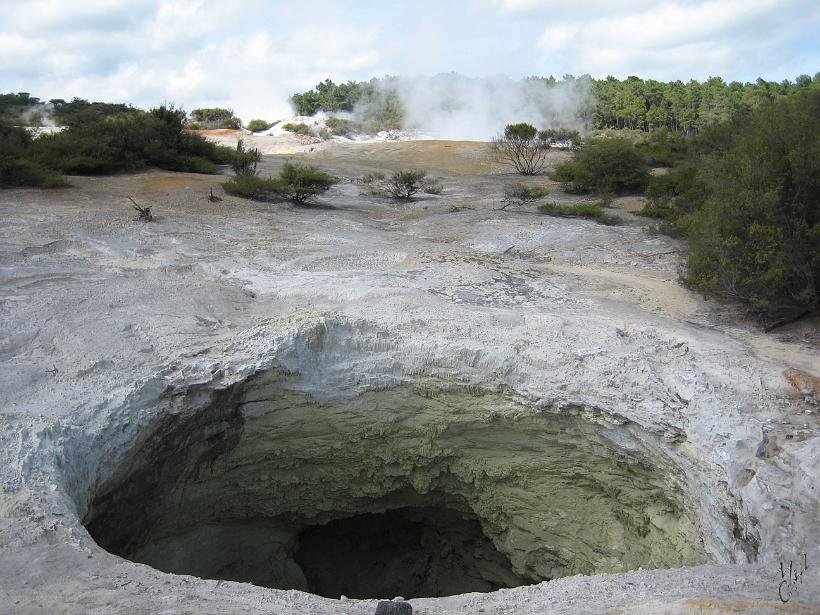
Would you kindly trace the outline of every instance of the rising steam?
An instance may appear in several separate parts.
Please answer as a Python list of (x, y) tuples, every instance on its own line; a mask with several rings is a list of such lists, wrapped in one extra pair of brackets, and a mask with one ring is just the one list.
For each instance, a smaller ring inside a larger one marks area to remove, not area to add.
[(367, 116), (371, 114), (370, 104), (382, 104), (385, 98), (397, 97), (401, 108), (403, 129), (420, 129), (436, 138), (455, 140), (488, 140), (500, 133), (507, 124), (518, 122), (528, 122), (539, 128), (583, 128), (593, 103), (592, 82), (586, 77), (556, 81), (534, 78), (515, 81), (507, 77), (471, 78), (452, 73), (426, 77), (409, 77), (387, 78), (371, 82), (377, 89), (376, 96), (358, 106), (353, 115)]

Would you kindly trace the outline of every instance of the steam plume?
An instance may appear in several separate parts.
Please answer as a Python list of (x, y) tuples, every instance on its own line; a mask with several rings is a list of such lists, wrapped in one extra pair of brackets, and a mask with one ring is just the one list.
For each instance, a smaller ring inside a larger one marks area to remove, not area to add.
[[(475, 78), (450, 73), (427, 77), (406, 77), (388, 78), (373, 81), (383, 96), (397, 96), (403, 113), (403, 128), (424, 130), (436, 138), (458, 140), (488, 140), (500, 133), (508, 123), (528, 122), (540, 129), (561, 127), (579, 129), (583, 127), (592, 102), (592, 81), (587, 77), (557, 81), (534, 78), (515, 81), (507, 77)], [(356, 114), (367, 114), (369, 109), (359, 107)]]

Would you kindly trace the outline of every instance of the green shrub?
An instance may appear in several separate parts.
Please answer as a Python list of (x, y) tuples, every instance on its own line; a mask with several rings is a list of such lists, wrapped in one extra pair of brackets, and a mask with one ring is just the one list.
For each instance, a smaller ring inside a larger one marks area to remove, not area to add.
[(90, 121), (99, 121), (105, 118), (128, 113), (141, 113), (141, 111), (124, 104), (114, 103), (92, 102), (76, 97), (69, 102), (61, 99), (51, 99), (53, 118), (58, 125), (65, 126), (71, 126)]
[(0, 187), (10, 187), (21, 186), (50, 188), (68, 186), (67, 182), (60, 174), (38, 162), (31, 160), (29, 156), (32, 138), (26, 129), (18, 127), (0, 124)]
[(279, 182), (276, 178), (264, 178), (255, 175), (251, 176), (238, 176), (222, 184), (226, 193), (250, 199), (267, 201), (280, 199)]
[(24, 128), (16, 126), (12, 126), (4, 123), (0, 123), (0, 152), (7, 156), (23, 156), (33, 141), (30, 133)]
[(65, 187), (69, 184), (62, 175), (29, 160), (4, 156), (0, 156), (0, 187), (29, 187), (50, 188)]
[(274, 124), (261, 119), (252, 119), (247, 123), (246, 129), (251, 132), (259, 132), (267, 130)]
[(592, 191), (600, 193), (617, 193), (642, 190), (649, 179), (649, 173), (644, 164), (643, 158), (632, 143), (619, 139), (597, 139), (584, 144), (572, 159), (557, 166), (551, 175), (552, 179), (561, 182), (567, 192), (584, 193)]
[(218, 166), (205, 158), (180, 152), (157, 147), (156, 149), (150, 148), (146, 151), (145, 166), (154, 166), (165, 170), (181, 172), (187, 172), (205, 174), (217, 174), (219, 170)]
[(178, 135), (176, 143), (176, 148), (190, 155), (206, 159), (218, 165), (231, 164), (234, 158), (234, 149), (228, 146), (219, 145), (197, 135), (183, 131)]
[(687, 156), (691, 145), (691, 139), (680, 133), (671, 131), (666, 128), (660, 128), (651, 132), (647, 138), (636, 145), (637, 150), (644, 156), (645, 163), (651, 166), (665, 166), (670, 167)]
[(286, 161), (278, 178), (280, 194), (286, 199), (296, 204), (301, 205), (305, 204), (310, 198), (327, 190), (339, 180), (328, 174), (310, 166), (294, 164)]
[(350, 120), (334, 116), (330, 116), (325, 119), (325, 126), (331, 136), (345, 136), (349, 134), (353, 131), (354, 123)]
[(234, 159), (231, 149), (211, 143), (199, 136), (184, 131), (184, 111), (163, 106), (147, 112), (134, 110), (106, 117), (87, 110), (74, 116), (75, 122), (64, 131), (43, 136), (33, 141), (28, 149), (28, 157), (48, 168), (75, 174), (101, 174), (140, 170), (150, 165), (169, 170), (205, 173), (217, 173), (217, 164), (223, 164)]
[(310, 127), (304, 123), (286, 123), (282, 125), (283, 129), (297, 134), (301, 134), (310, 136), (312, 135), (312, 131)]
[(556, 203), (549, 203), (543, 204), (538, 207), (539, 212), (552, 216), (559, 217), (578, 217), (592, 219), (601, 224), (608, 225), (615, 225), (619, 222), (617, 218), (607, 213), (600, 202), (593, 203), (580, 203), (572, 205), (564, 205)]
[(650, 205), (640, 210), (635, 212), (635, 215), (653, 219), (664, 220), (670, 220), (674, 218), (676, 214), (675, 209), (671, 207), (655, 206)]
[(685, 282), (701, 291), (744, 302), (762, 314), (773, 315), (802, 311), (817, 312), (820, 307), (820, 153), (820, 90), (813, 90), (760, 108), (727, 126), (704, 134), (703, 139), (709, 152), (702, 159), (698, 180), (702, 182), (706, 196), (701, 207), (689, 215), (688, 234), (689, 255)]
[(238, 176), (223, 184), (224, 190), (228, 193), (247, 198), (266, 201), (281, 200), (287, 200), (298, 205), (304, 205), (312, 197), (325, 191), (338, 181), (333, 177), (312, 167), (286, 162), (278, 177), (263, 178), (256, 176)]
[(218, 172), (218, 165), (234, 162), (235, 154), (231, 148), (217, 145), (199, 136), (186, 131), (186, 115), (183, 110), (172, 106), (160, 106), (147, 112), (122, 105), (110, 105), (76, 99), (70, 103), (51, 101), (69, 125), (65, 130), (34, 139), (23, 129), (0, 125), (0, 150), (3, 160), (3, 185), (66, 186), (61, 174), (104, 174), (142, 170), (149, 165), (169, 170), (212, 174)]
[(233, 109), (221, 108), (199, 108), (191, 111), (192, 120), (208, 129), (239, 129), (241, 126), (241, 122), (234, 114)]
[(236, 146), (231, 164), (234, 174), (238, 177), (255, 176), (257, 173), (257, 166), (260, 161), (262, 156), (257, 148), (251, 149), (250, 150), (245, 148), (243, 140), (239, 139)]
[(422, 189), (422, 182), (426, 176), (426, 172), (419, 170), (403, 170), (395, 173), (388, 182), (387, 190), (394, 198), (403, 199), (408, 199), (418, 192)]

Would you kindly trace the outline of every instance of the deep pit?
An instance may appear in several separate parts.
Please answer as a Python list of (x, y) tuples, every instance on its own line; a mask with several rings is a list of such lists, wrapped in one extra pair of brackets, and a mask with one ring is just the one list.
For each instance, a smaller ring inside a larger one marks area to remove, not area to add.
[(509, 559), (497, 551), (491, 541), (483, 533), (480, 522), (473, 516), (445, 508), (411, 507), (391, 510), (380, 514), (363, 514), (307, 528), (298, 535), (299, 548), (293, 557), (304, 573), (308, 587), (312, 593), (334, 598), (344, 595), (355, 598), (367, 598), (375, 596), (444, 596), (472, 592), (483, 592), (526, 584), (525, 580), (512, 573)]
[(582, 407), (564, 406), (559, 413), (534, 409), (508, 395), (429, 383), (367, 392), (352, 398), (321, 402), (297, 389), (296, 377), (273, 370), (221, 392), (179, 391), (164, 402), (168, 407), (148, 433), (142, 435), (90, 499), (84, 521), (92, 537), (108, 551), (167, 572), (246, 582), (274, 588), (298, 589), (332, 597), (440, 596), (508, 587), (569, 575), (691, 565), (707, 561), (696, 511), (682, 473), (674, 465), (670, 442), (651, 443), (633, 423), (609, 423)]

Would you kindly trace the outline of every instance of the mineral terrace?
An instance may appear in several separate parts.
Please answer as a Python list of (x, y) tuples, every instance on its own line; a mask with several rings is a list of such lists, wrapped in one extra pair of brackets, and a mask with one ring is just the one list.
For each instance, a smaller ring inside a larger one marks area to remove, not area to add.
[[(291, 149), (290, 157), (320, 166), (343, 179), (313, 207), (259, 203), (223, 196), (219, 177), (159, 172), (104, 178), (73, 178), (69, 190), (3, 190), (0, 254), (0, 480), (0, 613), (121, 613), (373, 614), (378, 599), (407, 598), (417, 614), (817, 612), (820, 605), (820, 443), (817, 411), (818, 323), (807, 320), (766, 335), (728, 308), (693, 294), (677, 282), (683, 247), (649, 230), (649, 222), (617, 209), (620, 227), (497, 208), (505, 183), (516, 179), (490, 161), (484, 143), (410, 141), (398, 143), (318, 145)], [(367, 192), (357, 177), (419, 167), (441, 180), (444, 191), (401, 204)], [(159, 216), (154, 223), (133, 222), (129, 196)], [(286, 157), (269, 146), (262, 172), (276, 173)], [(224, 200), (207, 201), (210, 186)]]

